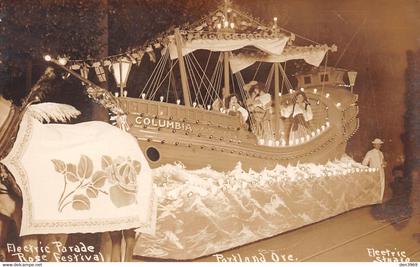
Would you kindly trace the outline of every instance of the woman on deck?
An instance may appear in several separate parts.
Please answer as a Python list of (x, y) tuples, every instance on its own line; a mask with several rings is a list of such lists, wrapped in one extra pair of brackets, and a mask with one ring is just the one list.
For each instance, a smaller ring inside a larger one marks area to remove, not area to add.
[(273, 134), (271, 126), (271, 105), (272, 101), (271, 96), (268, 91), (262, 83), (256, 83), (251, 86), (249, 93), (251, 97), (248, 101), (248, 105), (250, 112), (252, 112), (256, 124), (256, 128), (254, 132), (258, 138), (263, 140), (266, 145), (269, 140), (273, 140)]
[(293, 144), (295, 139), (303, 137), (310, 133), (311, 127), (309, 122), (312, 120), (313, 116), (312, 110), (309, 102), (306, 96), (303, 91), (298, 91), (295, 95), (292, 100), (292, 104), (282, 108), (281, 111), (281, 116), (289, 120), (285, 130), (285, 138), (286, 144)]

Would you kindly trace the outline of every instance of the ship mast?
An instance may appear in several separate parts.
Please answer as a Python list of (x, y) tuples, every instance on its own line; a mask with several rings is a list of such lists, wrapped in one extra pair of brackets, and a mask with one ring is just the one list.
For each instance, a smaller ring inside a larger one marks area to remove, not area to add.
[(275, 87), (274, 88), (274, 108), (275, 134), (275, 140), (278, 141), (280, 140), (280, 94), (279, 96), (280, 92), (279, 71), (279, 63), (274, 63), (274, 83)]
[(182, 52), (182, 36), (181, 36), (179, 28), (175, 28), (175, 39), (176, 43), (179, 62), (181, 80), (184, 102), (185, 106), (189, 107), (191, 106), (190, 95), (190, 91), (188, 81), (185, 64), (184, 59)]
[[(230, 94), (230, 75), (229, 56), (229, 52), (228, 51), (224, 52), (223, 51), (224, 57), (224, 82), (223, 95), (223, 99), (226, 99)], [(229, 27), (228, 14), (228, 10), (230, 5), (230, 1), (229, 0), (225, 0), (224, 7), (224, 16), (223, 31), (228, 31)], [(227, 108), (229, 107), (224, 107)]]

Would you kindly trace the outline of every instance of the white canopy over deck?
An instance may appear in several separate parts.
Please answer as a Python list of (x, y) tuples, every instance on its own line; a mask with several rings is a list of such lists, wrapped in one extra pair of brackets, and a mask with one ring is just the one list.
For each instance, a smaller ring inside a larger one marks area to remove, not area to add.
[(233, 53), (230, 58), (230, 65), (233, 73), (236, 73), (252, 65), (257, 62), (279, 63), (284, 62), (291, 60), (302, 59), (307, 63), (317, 67), (320, 65), (328, 51), (336, 51), (337, 47), (334, 45), (330, 47), (327, 45), (318, 45), (316, 46), (307, 46), (301, 47), (293, 46), (284, 48), (282, 54), (264, 53)]
[[(205, 38), (184, 41), (182, 45), (182, 52), (183, 56), (188, 55), (188, 54), (200, 49), (207, 50), (215, 52), (227, 52), (237, 50), (247, 46), (253, 46), (259, 49), (264, 52), (274, 56), (281, 56), (286, 45), (289, 40), (289, 36), (283, 35), (279, 35), (272, 38), (268, 37), (266, 38), (256, 37), (255, 38), (253, 34), (251, 38), (235, 38), (240, 35), (232, 35), (229, 37), (233, 39), (220, 39), (215, 35), (210, 35)], [(175, 42), (175, 38), (171, 38), (171, 40), (168, 46), (170, 54), (171, 59), (174, 60), (178, 58), (177, 48)]]

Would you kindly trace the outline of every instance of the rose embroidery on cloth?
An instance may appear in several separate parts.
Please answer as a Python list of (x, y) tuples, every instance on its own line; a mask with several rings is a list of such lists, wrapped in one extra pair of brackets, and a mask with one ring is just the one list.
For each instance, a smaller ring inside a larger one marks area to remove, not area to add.
[(109, 190), (111, 202), (117, 207), (121, 207), (129, 205), (136, 202), (136, 198), (137, 189), (136, 176), (140, 173), (141, 167), (140, 162), (130, 159), (126, 159), (119, 157), (114, 161), (108, 156), (102, 156), (102, 169), (106, 172), (108, 181), (112, 184)]
[[(137, 186), (136, 179), (141, 170), (141, 162), (134, 160), (129, 159), (131, 158), (118, 157), (114, 160), (109, 156), (102, 156), (101, 163), (101, 169), (94, 172), (93, 162), (88, 156), (82, 155), (77, 165), (72, 163), (66, 163), (57, 159), (52, 160), (55, 170), (64, 175), (64, 188), (62, 193), (58, 202), (58, 209), (61, 213), (64, 208), (70, 205), (74, 210), (89, 210), (91, 206), (91, 199), (97, 198), (99, 194), (108, 195), (112, 203), (118, 208), (130, 205), (136, 202)], [(109, 186), (105, 186), (107, 183)]]

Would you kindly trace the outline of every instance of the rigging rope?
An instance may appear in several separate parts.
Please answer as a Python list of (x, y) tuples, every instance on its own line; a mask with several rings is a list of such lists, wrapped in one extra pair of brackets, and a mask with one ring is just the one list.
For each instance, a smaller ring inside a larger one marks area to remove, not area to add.
[(252, 81), (254, 81), (256, 77), (262, 63), (260, 60), (258, 67), (257, 65), (256, 73), (255, 71), (253, 78), (252, 77)]
[[(155, 87), (156, 86), (154, 91), (152, 91), (149, 99), (153, 100), (156, 95), (156, 94), (158, 90), (162, 85), (166, 79), (170, 74), (171, 73), (173, 68), (174, 68), (175, 64), (174, 63), (171, 67), (163, 79), (161, 79), (159, 84), (158, 84), (155, 83)], [(159, 78), (160, 80), (160, 78), (162, 75), (160, 75)], [(176, 63), (178, 60), (175, 61), (175, 62)], [(169, 78), (168, 81), (169, 82), (170, 82)], [(163, 70), (162, 73), (163, 74)], [(152, 86), (151, 88), (153, 88)], [(158, 79), (157, 80), (158, 82)]]
[[(210, 80), (211, 84), (213, 84), (212, 90), (214, 91), (206, 95), (205, 100), (206, 102), (206, 104), (210, 97), (213, 104), (214, 101), (216, 97), (217, 98), (221, 100), (218, 93), (220, 89), (221, 85), (220, 83), (219, 85), (219, 72), (221, 72), (221, 61), (220, 61), (222, 54), (220, 54), (213, 72), (212, 76)], [(215, 96), (215, 97), (212, 96), (214, 92)]]
[[(193, 85), (194, 83), (196, 87), (194, 87), (195, 95), (196, 93), (195, 101), (198, 105), (199, 101), (201, 99), (202, 102), (201, 103), (202, 105), (206, 104), (204, 103), (204, 99), (201, 93), (201, 87), (199, 86), (198, 79), (196, 75), (200, 76), (200, 74), (198, 71), (191, 58), (190, 55), (188, 55), (186, 56), (188, 63), (189, 67), (189, 71), (192, 75)], [(195, 69), (196, 73), (194, 71)], [(200, 99), (199, 98), (197, 97), (200, 97)]]
[[(205, 78), (208, 83), (210, 88), (214, 90), (215, 90), (214, 86), (211, 81), (207, 76), (205, 72), (205, 70), (203, 70), (201, 66), (195, 56), (191, 53), (192, 57), (193, 58), (200, 69), (202, 73), (202, 77)], [(208, 86), (206, 89), (207, 94), (206, 95), (209, 93)], [(199, 73), (198, 71), (197, 69), (197, 73)], [(205, 104), (204, 102), (203, 104)]]
[(267, 77), (266, 84), (265, 82), (265, 87), (268, 93), (270, 91), (271, 85), (273, 79), (274, 69), (274, 65), (273, 63), (270, 69), (270, 71)]
[(356, 31), (355, 31), (350, 40), (347, 44), (343, 51), (337, 60), (334, 66), (335, 68), (341, 60), (347, 50), (350, 46), (350, 45), (356, 36), (360, 31), (365, 24), (367, 20), (366, 16), (364, 19), (364, 20)]
[[(282, 73), (282, 77), (281, 92), (280, 90), (281, 95), (283, 95), (285, 83), (286, 79), (284, 77)], [(284, 64), (284, 71), (285, 73), (287, 61), (285, 61)], [(280, 70), (282, 68), (281, 63), (279, 63)]]
[(153, 100), (156, 92), (159, 88), (158, 86), (157, 88), (157, 83), (160, 81), (163, 74), (164, 69), (166, 65), (167, 61), (169, 57), (169, 53), (166, 52), (159, 61), (159, 66), (155, 67), (157, 68), (157, 74), (153, 78), (151, 83), (149, 86), (149, 87), (146, 92), (146, 98)]
[(290, 80), (288, 79), (284, 69), (283, 68), (281, 64), (279, 64), (279, 68), (281, 73), (286, 85), (286, 87), (288, 90), (293, 89), (293, 85), (292, 87)]
[[(194, 101), (191, 99), (191, 103), (192, 102), (197, 102), (198, 98), (198, 94), (195, 85), (196, 87), (195, 81), (195, 77), (193, 73), (192, 67), (190, 65), (190, 60), (189, 55), (185, 55), (187, 56), (184, 56), (186, 65), (186, 68), (189, 74), (190, 79), (191, 77), (191, 81), (192, 89), (193, 89), (195, 98)], [(190, 93), (191, 98), (192, 98), (191, 94)]]
[[(211, 53), (209, 53), (205, 67), (203, 71), (203, 77), (202, 75), (200, 83), (200, 87), (201, 89), (201, 84), (202, 84), (204, 80), (204, 76), (206, 76), (207, 70), (209, 63), (212, 53), (212, 51), (209, 52)], [(194, 55), (192, 55), (197, 63), (200, 67), (201, 69), (201, 66), (198, 61)]]
[[(154, 99), (161, 86), (164, 82), (164, 79), (162, 79), (163, 73), (164, 75), (165, 68), (170, 57), (169, 58), (169, 53), (165, 53), (165, 59), (163, 64), (162, 65), (161, 71), (159, 76), (155, 83), (155, 89), (153, 93), (153, 98), (152, 96), (151, 100), (155, 100)], [(169, 74), (169, 72), (168, 72), (166, 76), (170, 75)], [(160, 82), (160, 83), (157, 82), (161, 81)]]
[[(145, 89), (147, 92), (150, 85), (149, 83), (153, 81), (156, 77), (155, 73), (159, 70), (160, 66), (162, 63), (164, 59), (163, 55), (159, 60), (156, 66), (153, 70), (151, 75), (149, 77), (145, 85), (141, 91), (139, 96), (140, 98), (142, 94), (145, 93)], [(147, 96), (147, 93), (146, 94)]]

